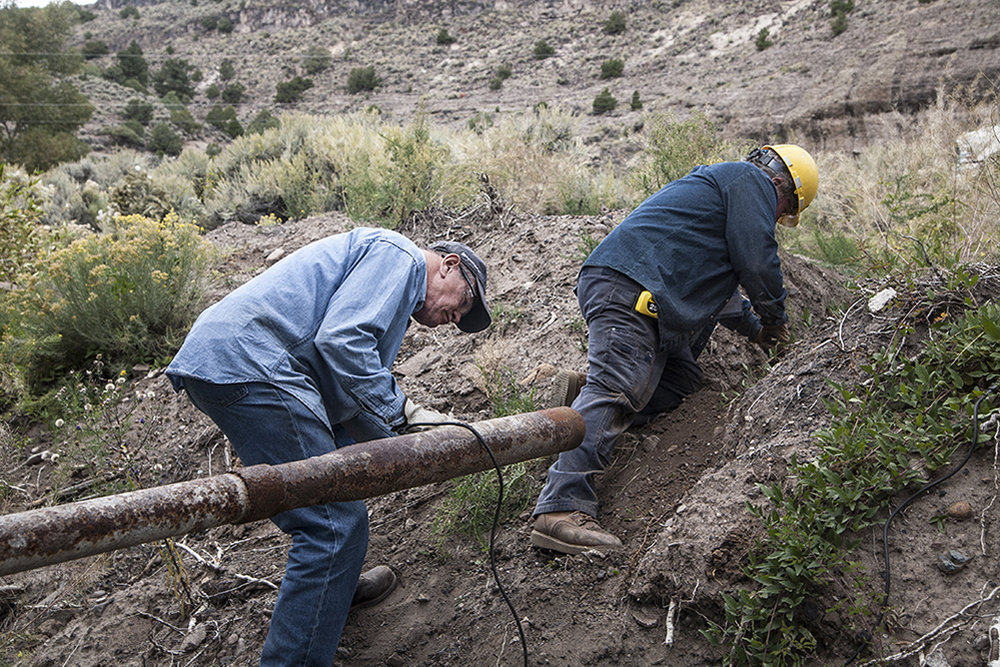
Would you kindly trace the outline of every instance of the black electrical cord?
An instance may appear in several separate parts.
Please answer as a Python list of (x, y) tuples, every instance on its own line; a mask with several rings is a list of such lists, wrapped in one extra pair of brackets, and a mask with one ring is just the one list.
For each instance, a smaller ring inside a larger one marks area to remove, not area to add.
[(467, 429), (472, 433), (489, 456), (497, 473), (499, 488), (498, 498), (491, 529), (489, 545), (489, 556), (492, 574), (496, 584), (515, 621), (521, 642), (523, 662), (524, 667), (528, 667), (528, 654), (526, 640), (522, 625), (516, 610), (501, 582), (496, 565), (494, 545), (495, 537), (499, 524), (503, 499), (503, 478), (500, 466), (492, 451), (481, 434), (474, 427), (467, 423), (456, 421), (430, 423), (426, 422), (409, 423), (406, 427), (422, 427), (457, 426)]
[[(915, 499), (947, 480), (963, 468), (971, 458), (978, 442), (979, 432), (979, 406), (985, 398), (996, 391), (1000, 387), (1000, 383), (993, 383), (977, 401), (974, 406), (973, 423), (973, 436), (964, 459), (948, 474), (932, 482), (926, 484), (901, 503), (896, 509), (891, 512), (883, 527), (883, 554), (885, 573), (884, 572), (885, 587), (878, 617), (873, 627), (877, 628), (883, 622), (890, 591), (890, 561), (888, 535), (890, 525), (894, 518)], [(871, 638), (870, 633), (864, 632), (861, 637), (862, 642), (853, 655), (844, 663), (845, 667), (853, 663), (868, 644)]]

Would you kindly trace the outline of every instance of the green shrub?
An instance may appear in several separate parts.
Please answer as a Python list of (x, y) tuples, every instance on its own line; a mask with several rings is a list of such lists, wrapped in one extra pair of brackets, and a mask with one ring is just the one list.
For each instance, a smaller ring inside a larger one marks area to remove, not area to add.
[(246, 135), (256, 134), (260, 134), (269, 129), (280, 127), (280, 121), (269, 109), (262, 109), (254, 117), (246, 127)]
[(174, 156), (179, 155), (183, 147), (183, 141), (179, 135), (166, 123), (158, 123), (151, 130), (149, 139), (146, 146), (148, 150), (157, 154)]
[(129, 125), (130, 121), (125, 121), (122, 125), (106, 127), (102, 129), (102, 134), (109, 137), (112, 143), (119, 146), (142, 147), (145, 145), (144, 128), (134, 120), (130, 122), (138, 124), (138, 131), (134, 125)]
[(725, 159), (735, 159), (746, 152), (743, 146), (728, 143), (720, 139), (715, 124), (703, 113), (697, 113), (687, 120), (678, 121), (671, 115), (658, 115), (651, 119), (651, 127), (643, 161), (632, 175), (632, 181), (644, 196), (652, 194), (669, 182), (684, 176), (696, 165), (707, 164)]
[(228, 34), (233, 31), (234, 27), (232, 20), (227, 17), (229, 16), (221, 16), (218, 21), (217, 28), (218, 32), (224, 34)]
[(535, 42), (533, 49), (533, 59), (540, 60), (548, 58), (555, 54), (555, 49), (544, 40), (539, 40)]
[(173, 91), (182, 101), (189, 101), (195, 96), (195, 89), (191, 79), (190, 74), (194, 68), (189, 62), (183, 59), (167, 58), (153, 76), (153, 85), (158, 95), (163, 96)]
[(364, 67), (354, 68), (349, 73), (347, 85), (349, 93), (354, 94), (365, 91), (371, 91), (380, 85), (382, 80), (376, 73), (374, 66), (368, 66)]
[(489, 81), (488, 87), (492, 90), (497, 90), (501, 88), (504, 81), (512, 75), (512, 71), (511, 67), (508, 63), (504, 63), (498, 66), (494, 74)]
[(622, 76), (624, 67), (624, 62), (620, 59), (610, 59), (602, 63), (601, 70), (600, 79), (605, 79), (616, 78)]
[(110, 53), (108, 45), (104, 41), (98, 40), (87, 40), (81, 49), (81, 52), (85, 59), (91, 60)]
[(221, 99), (228, 104), (239, 104), (242, 100), (246, 87), (239, 83), (234, 83), (226, 86), (221, 93)]
[(596, 96), (593, 102), (593, 110), (594, 114), (603, 114), (612, 111), (617, 105), (617, 100), (611, 93), (607, 87), (603, 91)]
[(196, 136), (202, 131), (202, 125), (198, 122), (187, 108), (182, 105), (171, 107), (170, 114), (170, 122), (182, 131), (189, 136)]
[(643, 108), (643, 104), (640, 98), (639, 92), (637, 90), (633, 92), (630, 103), (630, 109), (634, 111), (640, 110)]
[(118, 14), (121, 19), (132, 18), (136, 20), (140, 18), (140, 14), (138, 8), (132, 5), (127, 5), (120, 10)]
[(224, 59), (220, 64), (218, 70), (219, 77), (221, 81), (230, 81), (236, 74), (233, 62), (229, 59)]
[(127, 120), (134, 120), (139, 122), (145, 124), (151, 121), (153, 117), (153, 105), (137, 98), (130, 98), (123, 112), (123, 117)]
[(34, 258), (38, 246), (37, 229), (42, 213), (39, 196), (37, 179), (0, 162), (0, 281), (12, 283), (16, 281), (18, 274), (22, 273)]
[(244, 131), (236, 115), (235, 109), (231, 106), (226, 106), (214, 105), (209, 111), (206, 117), (206, 122), (212, 126), (228, 135), (229, 137), (234, 138), (242, 135)]
[[(802, 664), (817, 644), (803, 601), (829, 585), (857, 592), (858, 604), (872, 609), (882, 602), (882, 585), (870, 587), (862, 564), (848, 559), (869, 527), (884, 522), (886, 508), (902, 491), (917, 488), (950, 462), (959, 444), (968, 440), (973, 407), (1000, 372), (1000, 308), (991, 302), (951, 325), (932, 325), (938, 330), (917, 356), (903, 351), (904, 344), (916, 332), (900, 318), (900, 329), (889, 349), (877, 351), (860, 367), (869, 376), (855, 388), (836, 384), (834, 398), (824, 401), (832, 416), (829, 426), (815, 434), (819, 452), (803, 460), (791, 459), (786, 480), (760, 486), (767, 501), (753, 510), (764, 526), (764, 535), (748, 555), (744, 573), (752, 588), (725, 596), (725, 625), (714, 625), (705, 635), (728, 652), (725, 664)], [(967, 290), (979, 277), (960, 269), (951, 275), (961, 287), (953, 293), (930, 294), (926, 285), (911, 284), (909, 312), (930, 310), (935, 300), (950, 304), (971, 303)], [(983, 404), (981, 416), (997, 408), (997, 396)]]
[(354, 219), (374, 221), (393, 227), (407, 222), (412, 214), (438, 202), (440, 181), (447, 150), (431, 140), (425, 115), (420, 116), (406, 128), (386, 128), (385, 141), (388, 162), (377, 176), (369, 169), (358, 170), (345, 179), (343, 195), (347, 212)]
[(620, 11), (613, 11), (603, 25), (602, 29), (605, 34), (612, 35), (616, 35), (624, 33), (626, 30), (626, 15)]
[(455, 39), (451, 36), (446, 28), (442, 27), (438, 32), (435, 39), (436, 44), (444, 46), (449, 45), (455, 42)]
[(278, 83), (276, 86), (276, 93), (274, 99), (275, 103), (282, 104), (288, 104), (297, 102), (301, 100), (305, 91), (313, 87), (313, 83), (312, 79), (296, 76), (285, 82)]
[(212, 100), (218, 99), (221, 93), (220, 89), (218, 85), (213, 83), (206, 88), (205, 95), (207, 99)]
[(217, 29), (219, 18), (217, 15), (210, 15), (201, 18), (200, 23), (202, 28), (207, 31), (212, 31)]
[(306, 51), (303, 57), (302, 64), (304, 71), (310, 75), (315, 75), (329, 68), (332, 64), (332, 57), (327, 49), (317, 45), (311, 45)]
[(195, 314), (207, 261), (207, 247), (198, 229), (170, 214), (161, 223), (138, 215), (115, 219), (111, 234), (90, 234), (40, 258), (35, 274), (12, 296), (8, 305), (14, 318), (5, 341), (5, 351), (22, 369), (28, 386), (37, 396), (68, 370), (83, 368), (100, 353), (109, 365), (129, 365), (140, 362), (159, 363), (176, 350)]
[(831, 0), (830, 6), (833, 19), (831, 26), (834, 36), (836, 36), (844, 32), (847, 28), (848, 23), (847, 14), (854, 10), (854, 0)]
[(773, 45), (773, 41), (769, 39), (769, 29), (765, 27), (758, 32), (755, 42), (756, 50), (761, 51), (766, 49)]

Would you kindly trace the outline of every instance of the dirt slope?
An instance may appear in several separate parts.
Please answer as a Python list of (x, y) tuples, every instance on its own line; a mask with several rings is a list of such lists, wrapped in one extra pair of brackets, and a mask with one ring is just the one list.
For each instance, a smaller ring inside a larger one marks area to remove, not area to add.
[[(757, 495), (755, 483), (782, 477), (790, 453), (808, 454), (811, 434), (826, 418), (821, 398), (830, 390), (826, 380), (855, 381), (860, 355), (882, 344), (879, 321), (857, 304), (846, 317), (827, 317), (830, 304), (848, 305), (868, 295), (848, 294), (837, 277), (798, 256), (784, 256), (796, 342), (791, 351), (764, 376), (764, 355), (726, 330), (717, 331), (703, 359), (710, 382), (674, 412), (624, 436), (612, 465), (601, 481), (603, 524), (622, 537), (627, 548), (611, 556), (556, 557), (530, 548), (528, 511), (497, 535), (496, 554), (500, 577), (524, 625), (531, 665), (705, 665), (724, 660), (698, 633), (719, 616), (718, 592), (740, 585), (739, 565), (755, 529), (742, 506)], [(4, 578), (5, 630), (12, 643), (0, 663), (35, 665), (241, 665), (253, 663), (262, 645), (289, 541), (267, 522), (211, 530), (176, 540), (186, 580), (170, 575), (163, 545), (150, 544)], [(405, 232), (420, 243), (445, 236), (473, 245), (489, 263), (491, 302), (504, 308), (493, 329), (474, 335), (412, 326), (396, 367), (402, 387), (420, 402), (474, 422), (491, 416), (480, 366), (500, 365), (520, 379), (542, 363), (585, 369), (585, 334), (571, 289), (583, 254), (577, 246), (584, 234), (601, 238), (622, 215), (586, 218), (510, 216), (487, 219), (428, 218)], [(337, 665), (520, 665), (521, 649), (513, 619), (492, 579), (486, 555), (474, 539), (452, 538), (441, 547), (431, 529), (436, 509), (452, 485), (443, 483), (372, 499), (369, 564), (388, 563), (400, 574), (401, 586), (382, 605), (356, 613), (347, 623)], [(996, 463), (984, 452), (938, 496), (917, 505), (898, 524), (900, 539), (893, 547), (897, 635), (878, 639), (879, 650), (889, 654), (985, 594), (997, 584)], [(136, 449), (135, 465), (145, 486), (216, 474), (238, 463), (219, 431), (155, 372), (130, 381), (129, 388), (156, 394), (143, 408), (155, 427)], [(335, 214), (264, 228), (229, 223), (208, 236), (229, 254), (222, 258), (208, 302), (217, 298), (265, 267), (269, 258), (352, 226), (344, 216)], [(995, 598), (942, 647), (950, 666), (984, 664), (989, 648), (985, 629), (997, 606)], [(48, 463), (27, 467), (24, 461), (2, 461), (2, 478), (26, 491), (22, 508), (49, 491)], [(839, 664), (855, 647), (830, 613), (817, 624), (825, 631), (823, 664)], [(956, 498), (971, 501), (978, 520), (947, 525), (939, 534), (927, 520)], [(963, 572), (947, 577), (934, 566), (939, 550), (957, 547), (976, 556)], [(875, 579), (880, 568), (874, 531), (862, 556)], [(672, 646), (665, 645), (669, 601), (678, 602)], [(35, 435), (39, 448), (59, 448), (41, 431)], [(532, 468), (539, 489), (548, 460)]]

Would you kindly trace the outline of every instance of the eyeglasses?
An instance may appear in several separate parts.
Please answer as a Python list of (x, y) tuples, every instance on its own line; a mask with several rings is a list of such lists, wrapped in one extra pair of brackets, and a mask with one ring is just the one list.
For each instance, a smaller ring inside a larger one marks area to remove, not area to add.
[(466, 272), (461, 262), (460, 262), (458, 266), (460, 273), (465, 280), (468, 286), (468, 289), (465, 296), (468, 303), (468, 308), (471, 309), (475, 299), (476, 290), (472, 282)]

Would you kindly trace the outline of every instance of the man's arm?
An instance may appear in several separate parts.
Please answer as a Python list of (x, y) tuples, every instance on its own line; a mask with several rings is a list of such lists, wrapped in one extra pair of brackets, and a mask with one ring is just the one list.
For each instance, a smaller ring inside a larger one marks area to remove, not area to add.
[(773, 325), (788, 322), (784, 304), (786, 296), (775, 234), (777, 195), (773, 185), (763, 172), (746, 171), (741, 177), (736, 179), (723, 192), (727, 214), (726, 227), (726, 237), (732, 266), (762, 324)]

